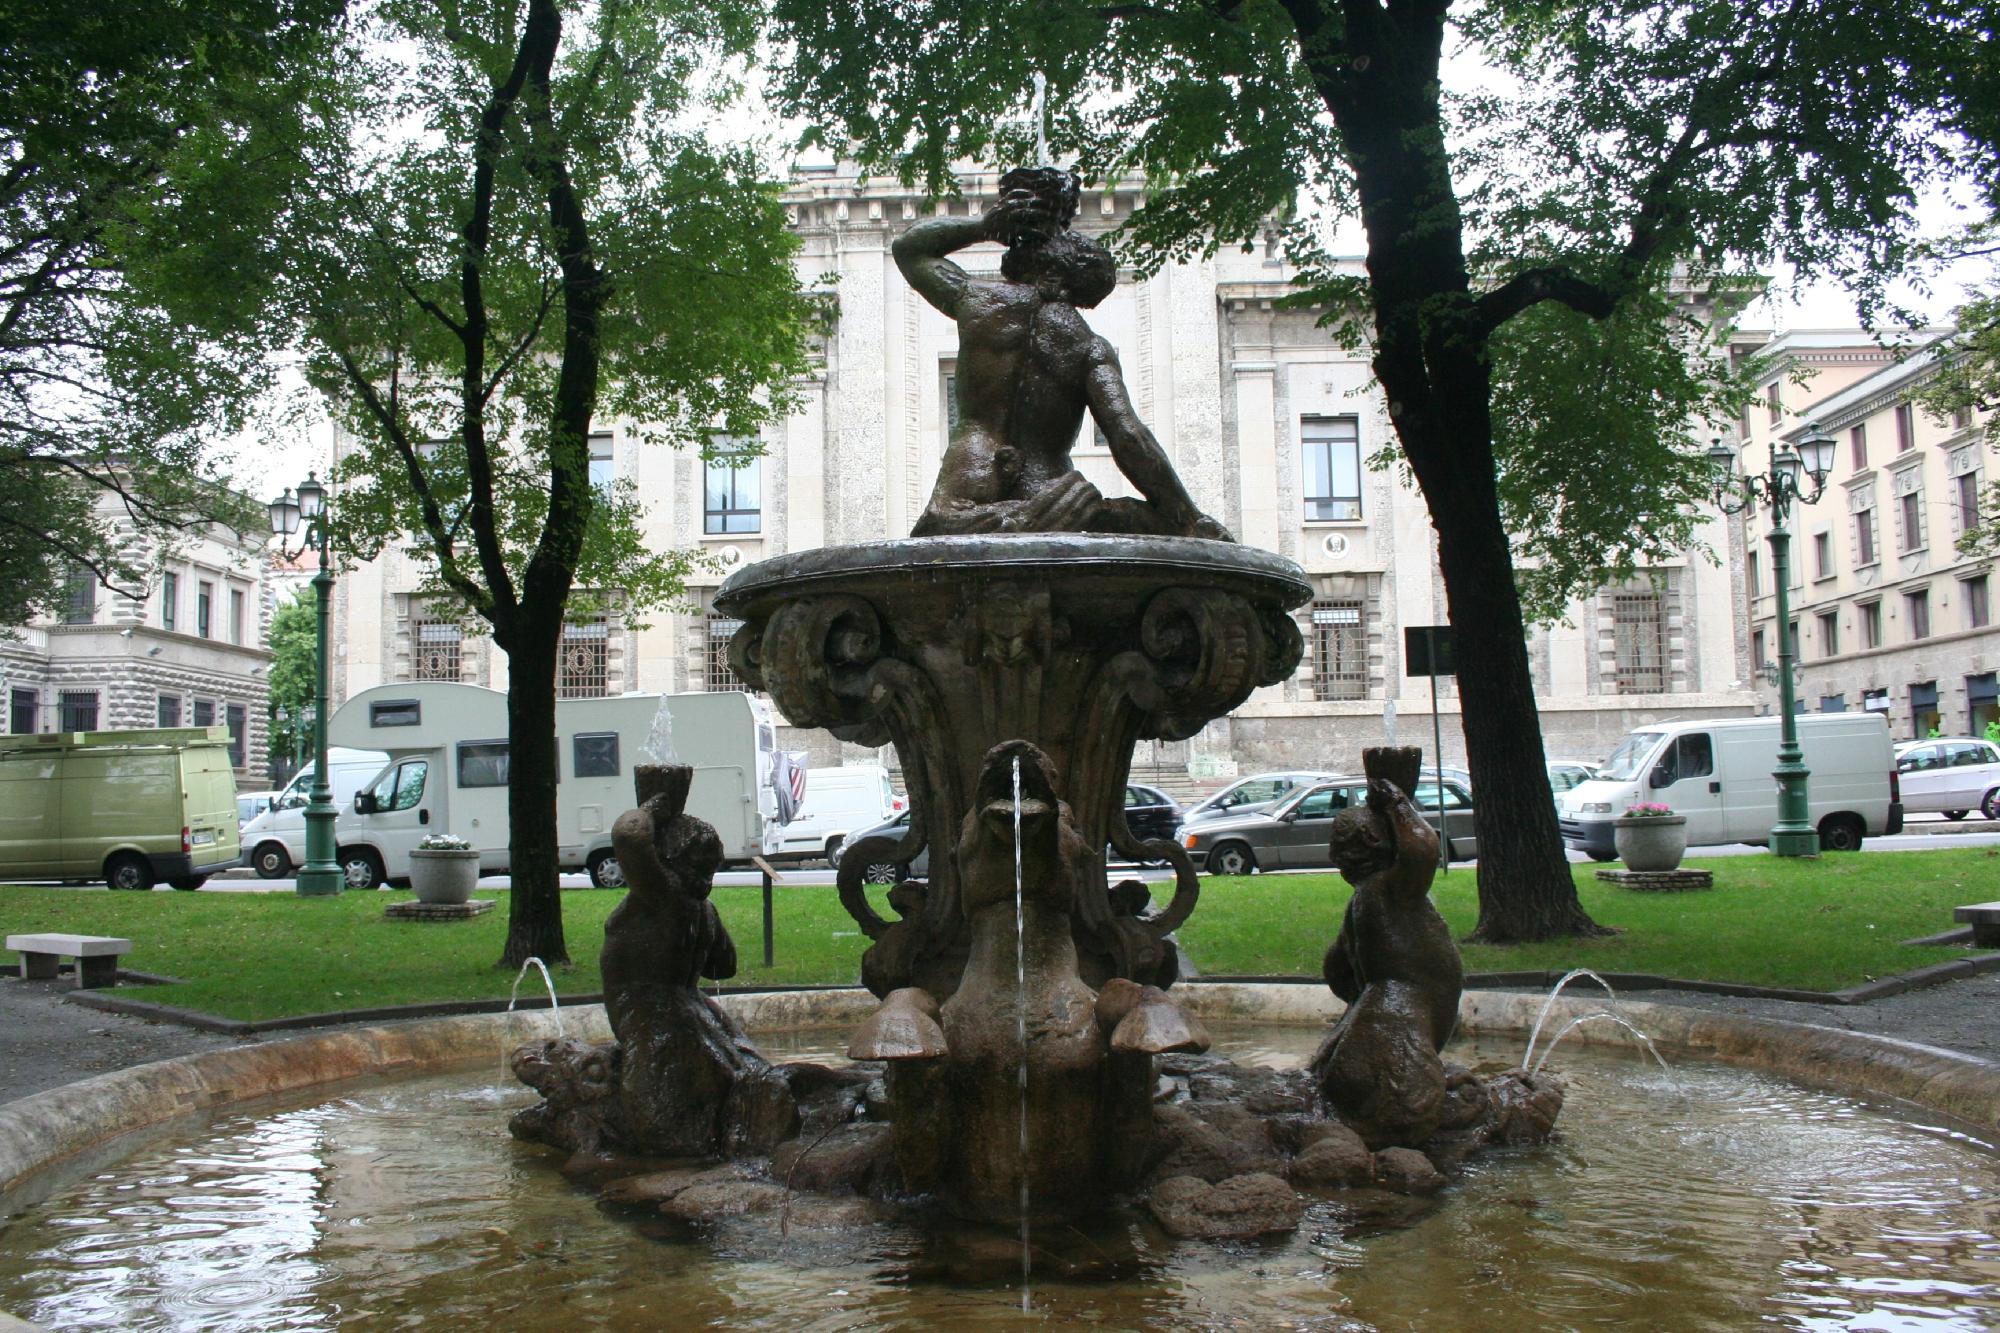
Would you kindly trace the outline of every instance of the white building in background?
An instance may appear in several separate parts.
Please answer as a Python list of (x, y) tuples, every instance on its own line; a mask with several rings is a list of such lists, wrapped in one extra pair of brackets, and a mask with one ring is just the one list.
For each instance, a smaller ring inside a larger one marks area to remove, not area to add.
[[(1835, 441), (1834, 465), (1818, 503), (1793, 508), (1789, 592), (1790, 629), (1799, 659), (1795, 696), (1800, 711), (1877, 710), (1898, 740), (1979, 733), (2000, 716), (2000, 629), (1994, 624), (1991, 561), (1960, 556), (1958, 537), (1979, 521), (1981, 494), (1992, 476), (1984, 436), (1989, 413), (1966, 410), (1939, 422), (1911, 401), (1953, 350), (1949, 332), (1933, 329), (1901, 359), (1851, 332), (1788, 335), (1772, 342), (1762, 402), (1746, 415), (1745, 469), (1767, 473), (1774, 441), (1796, 443), (1812, 428), (1823, 430)], [(1767, 512), (1745, 514), (1744, 596), (1754, 664), (1774, 663), (1779, 645)], [(1758, 674), (1762, 705), (1768, 712), (1778, 707), (1774, 670)]]
[[(1159, 771), (1312, 764), (1351, 767), (1363, 745), (1380, 743), (1391, 704), (1403, 738), (1430, 742), (1429, 683), (1403, 675), (1402, 627), (1446, 623), (1430, 519), (1419, 495), (1393, 472), (1368, 471), (1364, 461), (1394, 438), (1366, 360), (1337, 348), (1309, 311), (1279, 310), (1290, 276), (1273, 239), (1247, 253), (1237, 248), (1142, 279), (1129, 272), (1087, 320), (1117, 347), (1135, 408), (1156, 434), (1198, 504), (1246, 541), (1296, 559), (1313, 579), (1315, 599), (1298, 612), (1308, 651), (1297, 673), (1186, 743), (1142, 748), (1136, 762)], [(806, 281), (829, 278), (839, 311), (795, 415), (763, 432), (764, 457), (738, 470), (639, 443), (616, 421), (593, 441), (594, 470), (634, 480), (648, 504), (653, 545), (701, 548), (730, 567), (795, 550), (907, 535), (927, 499), (949, 434), (957, 329), (907, 286), (889, 253), (892, 238), (930, 212), (982, 212), (994, 196), (997, 172), (966, 176), (963, 200), (928, 204), (896, 183), (827, 168), (803, 168), (786, 195)], [(1533, 630), (1529, 646), (1550, 754), (1601, 757), (1630, 728), (1665, 717), (1747, 714), (1755, 708), (1730, 568), (1697, 553), (1571, 606), (1566, 624)], [(336, 597), (335, 700), (378, 682), (442, 678), (505, 686), (505, 657), (422, 604), (417, 567), (394, 552), (343, 576)], [(654, 614), (641, 630), (616, 611), (572, 624), (559, 685), (564, 694), (736, 689), (724, 651), (735, 623), (707, 612), (721, 574), (690, 587), (695, 614)], [(1109, 496), (1133, 493), (1087, 421), (1075, 452), (1077, 466)], [(1135, 189), (1088, 190), (1076, 227), (1110, 231), (1140, 202)], [(1463, 758), (1455, 684), (1439, 683), (1446, 760)], [(816, 730), (787, 736), (822, 764), (859, 757)], [(999, 247), (978, 247), (956, 256), (973, 273), (998, 273)], [(1712, 550), (1726, 552), (1731, 530), (1718, 515), (1703, 534)]]
[(119, 537), (124, 560), (143, 572), (144, 585), (120, 592), (108, 591), (86, 567), (72, 571), (61, 607), (24, 625), (0, 631), (0, 688), (8, 733), (225, 725), (230, 729), (232, 763), (241, 787), (265, 786), (271, 592), (266, 576), (267, 530), (237, 533), (216, 523), (181, 535), (165, 546), (137, 529), (119, 498), (106, 491), (98, 501), (99, 516)]

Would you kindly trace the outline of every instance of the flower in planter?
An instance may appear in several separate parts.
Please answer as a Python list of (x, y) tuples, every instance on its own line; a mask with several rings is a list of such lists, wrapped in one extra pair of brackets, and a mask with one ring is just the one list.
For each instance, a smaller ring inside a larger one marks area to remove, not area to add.
[(417, 846), (422, 850), (445, 851), (466, 851), (472, 849), (469, 840), (455, 835), (440, 833), (427, 835)]
[(1645, 802), (1628, 806), (1624, 813), (1624, 818), (1659, 818), (1673, 816), (1676, 812), (1667, 804), (1655, 802)]

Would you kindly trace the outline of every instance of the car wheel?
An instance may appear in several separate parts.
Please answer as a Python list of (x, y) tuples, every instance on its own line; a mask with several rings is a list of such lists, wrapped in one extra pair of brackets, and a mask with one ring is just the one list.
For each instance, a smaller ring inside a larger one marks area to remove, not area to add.
[(907, 877), (905, 868), (889, 862), (868, 863), (863, 872), (863, 882), (870, 884), (894, 884)]
[(1985, 793), (1981, 806), (1981, 812), (1983, 817), (1990, 820), (2000, 819), (2000, 786)]
[(1964, 810), (1947, 810), (1941, 812), (1943, 816), (1946, 820), (1954, 822), (1964, 820), (1970, 811)]
[(1219, 845), (1210, 851), (1206, 860), (1206, 866), (1210, 874), (1234, 876), (1247, 875), (1257, 869), (1254, 855), (1248, 846), (1239, 842), (1227, 842)]
[(104, 878), (109, 889), (133, 891), (151, 891), (155, 882), (150, 863), (143, 857), (130, 852), (116, 854), (106, 860)]
[(586, 868), (593, 885), (598, 888), (611, 889), (627, 887), (618, 858), (614, 852), (603, 850), (591, 856), (587, 862)]
[(171, 888), (178, 891), (195, 891), (208, 881), (209, 876), (205, 875), (190, 876), (173, 878), (168, 881)]
[(844, 835), (836, 835), (828, 840), (824, 849), (824, 854), (827, 865), (831, 868), (837, 869), (840, 853), (844, 843)]
[(292, 869), (288, 852), (281, 843), (270, 842), (259, 846), (253, 854), (252, 861), (253, 868), (260, 877), (267, 879), (283, 878)]
[(1865, 830), (1860, 818), (1850, 813), (1828, 815), (1819, 826), (1820, 850), (1830, 852), (1852, 852), (1860, 850), (1864, 837)]
[(377, 889), (386, 881), (385, 871), (378, 856), (371, 850), (363, 848), (340, 849), (338, 856), (345, 887), (354, 890)]

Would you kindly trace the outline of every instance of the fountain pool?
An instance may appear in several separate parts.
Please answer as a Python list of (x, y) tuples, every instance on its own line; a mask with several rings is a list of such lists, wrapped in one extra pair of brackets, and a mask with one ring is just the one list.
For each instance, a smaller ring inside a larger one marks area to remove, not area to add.
[[(1263, 1242), (1171, 1241), (1137, 1208), (1037, 1237), (1033, 1312), (1020, 1311), (1017, 1239), (1005, 1229), (855, 1220), (803, 1197), (780, 1237), (766, 1220), (716, 1219), (692, 1228), (645, 1213), (609, 1212), (558, 1173), (559, 1156), (508, 1137), (505, 1113), (534, 1099), (499, 1068), (359, 1083), (225, 1112), (75, 1181), (0, 1229), (0, 1307), (53, 1329), (366, 1330), (422, 1327), (877, 1329), (1088, 1323), (1115, 1329), (1298, 1328), (1302, 1329), (1649, 1328), (1963, 1329), (2000, 1319), (2000, 1154), (1959, 1128), (1747, 1069), (1678, 1061), (1671, 1078), (1634, 1051), (1574, 1044), (1557, 1057), (1574, 1109), (1551, 1144), (1479, 1160), (1441, 1201), (1346, 1197), (1313, 1207), (1296, 1234)], [(1217, 1045), (1242, 1063), (1294, 1065), (1309, 1057), (1320, 1028), (1217, 1023)], [(846, 1038), (830, 1032), (759, 1038), (773, 1058), (831, 1058)], [(1458, 1058), (1499, 1066), (1519, 1057), (1513, 1034), (1458, 1048)]]

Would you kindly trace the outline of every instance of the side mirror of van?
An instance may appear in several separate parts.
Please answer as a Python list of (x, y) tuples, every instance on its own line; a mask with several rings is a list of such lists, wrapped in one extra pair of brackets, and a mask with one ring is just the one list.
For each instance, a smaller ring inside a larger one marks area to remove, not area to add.
[(356, 794), (353, 803), (355, 814), (372, 814), (377, 812), (376, 797), (371, 793), (364, 792)]
[(1650, 787), (1654, 789), (1661, 789), (1672, 785), (1674, 780), (1673, 775), (1666, 769), (1657, 767), (1650, 773), (1648, 782)]

